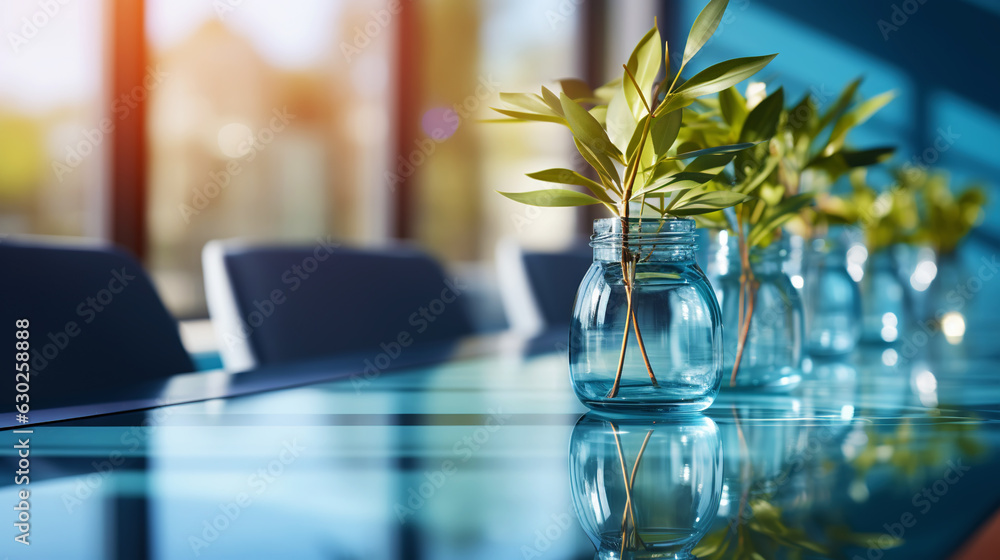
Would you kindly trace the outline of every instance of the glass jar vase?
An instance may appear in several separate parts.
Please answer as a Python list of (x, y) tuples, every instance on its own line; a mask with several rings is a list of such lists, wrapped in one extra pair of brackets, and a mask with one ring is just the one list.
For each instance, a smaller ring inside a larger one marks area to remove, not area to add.
[(801, 296), (782, 267), (788, 251), (785, 243), (777, 241), (765, 247), (753, 247), (748, 250), (749, 270), (753, 273), (744, 278), (741, 255), (736, 239), (730, 235), (726, 245), (719, 248), (726, 253), (728, 266), (719, 278), (723, 321), (727, 334), (724, 347), (724, 366), (730, 387), (784, 390), (794, 388), (801, 380), (801, 366), (804, 344), (804, 320)]
[(803, 301), (807, 347), (810, 354), (816, 356), (836, 356), (850, 353), (857, 345), (861, 337), (862, 317), (860, 288), (848, 271), (846, 243), (834, 236), (824, 239), (815, 239), (808, 243), (804, 253), (803, 280)]
[(701, 414), (681, 414), (658, 419), (639, 417), (613, 419), (590, 413), (579, 419), (571, 437), (569, 456), (570, 493), (579, 522), (597, 549), (596, 560), (645, 559), (692, 559), (691, 551), (712, 526), (719, 508), (723, 489), (723, 447), (719, 429), (711, 419)]
[(646, 220), (596, 219), (591, 244), (594, 250), (594, 259), (577, 292), (570, 332), (569, 353), (571, 381), (578, 398), (590, 408), (637, 412), (690, 411), (703, 410), (712, 404), (719, 390), (722, 373), (722, 329), (721, 314), (712, 287), (695, 261), (695, 222), (690, 219)]
[(861, 283), (863, 310), (863, 334), (862, 338), (865, 342), (877, 344), (892, 344), (901, 338), (902, 329), (908, 322), (909, 303), (907, 289), (900, 274), (900, 257), (907, 249), (903, 246), (893, 246), (869, 253), (865, 262), (865, 272)]

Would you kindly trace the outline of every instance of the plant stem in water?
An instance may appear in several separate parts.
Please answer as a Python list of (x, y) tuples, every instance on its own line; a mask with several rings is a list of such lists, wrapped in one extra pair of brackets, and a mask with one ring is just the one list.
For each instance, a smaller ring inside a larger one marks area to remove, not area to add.
[(654, 387), (658, 387), (658, 383), (653, 372), (639, 327), (634, 308), (631, 312), (631, 318), (635, 333), (642, 357), (648, 372), (651, 382)]
[[(623, 371), (624, 363), (627, 347), (630, 325), (628, 319), (626, 318), (625, 326), (616, 374), (613, 385), (606, 398), (615, 398), (618, 392)], [(627, 309), (627, 317), (632, 314), (632, 291), (630, 285), (626, 283)]]
[(737, 351), (729, 385), (734, 387), (748, 336), (753, 312), (757, 286), (750, 263), (749, 254), (749, 248), (742, 231), (742, 223), (740, 223), (739, 246), (741, 265), (739, 302), (739, 313)]
[(751, 279), (746, 283), (747, 297), (747, 310), (744, 318), (744, 322), (741, 326), (739, 335), (737, 352), (733, 370), (730, 381), (730, 386), (735, 386), (736, 378), (746, 344), (753, 315), (757, 286), (755, 280)]

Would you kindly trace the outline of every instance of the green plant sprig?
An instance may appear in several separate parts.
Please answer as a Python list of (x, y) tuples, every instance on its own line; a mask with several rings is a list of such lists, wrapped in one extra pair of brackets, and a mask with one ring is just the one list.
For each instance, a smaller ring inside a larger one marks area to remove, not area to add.
[(752, 142), (707, 146), (689, 151), (676, 143), (684, 124), (685, 109), (700, 99), (740, 83), (767, 65), (776, 55), (732, 59), (713, 65), (681, 82), (682, 71), (716, 31), (729, 0), (710, 0), (691, 26), (680, 68), (672, 75), (669, 60), (669, 45), (662, 41), (656, 25), (640, 40), (624, 67), (623, 76), (595, 90), (579, 80), (562, 80), (559, 96), (543, 86), (540, 94), (504, 93), (499, 96), (505, 107), (494, 109), (514, 122), (534, 121), (561, 124), (571, 131), (577, 150), (594, 171), (596, 180), (569, 169), (549, 169), (528, 175), (540, 181), (587, 188), (590, 194), (568, 189), (546, 189), (521, 193), (501, 192), (507, 198), (530, 205), (547, 207), (603, 205), (622, 221), (621, 269), (627, 302), (624, 332), (615, 378), (607, 398), (618, 396), (630, 330), (634, 331), (652, 385), (657, 385), (635, 314), (633, 293), (641, 256), (630, 248), (628, 220), (632, 206), (637, 205), (640, 221), (645, 210), (653, 211), (662, 219), (716, 212), (748, 200), (748, 195), (728, 189), (714, 180), (737, 154), (757, 144)]
[(596, 181), (569, 169), (550, 169), (530, 174), (532, 178), (542, 181), (587, 188), (588, 193), (565, 189), (546, 189), (521, 193), (501, 192), (506, 197), (525, 204), (548, 207), (603, 205), (616, 217), (628, 217), (631, 205), (654, 212), (662, 218), (699, 215), (733, 206), (747, 198), (711, 182), (723, 170), (715, 156), (733, 154), (751, 147), (754, 143), (736, 143), (712, 146), (686, 152), (678, 149), (676, 141), (683, 125), (683, 109), (701, 98), (727, 88), (749, 77), (768, 64), (775, 55), (733, 59), (713, 65), (683, 81), (679, 79), (685, 67), (714, 33), (728, 4), (728, 0), (711, 0), (695, 21), (689, 34), (680, 68), (672, 75), (667, 55), (670, 46), (663, 42), (655, 25), (638, 43), (624, 68), (623, 76), (595, 90), (579, 80), (562, 80), (559, 96), (544, 86), (540, 94), (504, 93), (499, 96), (505, 107), (494, 109), (514, 122), (532, 121), (555, 123), (568, 127), (581, 155), (595, 171)]
[(894, 169), (895, 182), (889, 188), (879, 191), (868, 183), (865, 169), (854, 170), (850, 176), (853, 192), (848, 196), (829, 195), (820, 199), (815, 210), (828, 223), (842, 225), (857, 225), (864, 231), (868, 251), (877, 252), (896, 244), (923, 244), (932, 246), (938, 254), (945, 255), (954, 252), (960, 242), (982, 219), (982, 210), (986, 203), (985, 189), (980, 185), (970, 185), (956, 195), (950, 188), (948, 175), (943, 170), (927, 171), (910, 167)]
[(947, 173), (940, 171), (930, 173), (913, 168), (897, 172), (898, 180), (914, 182), (914, 188), (921, 194), (919, 209), (921, 215), (920, 224), (915, 235), (915, 242), (931, 245), (939, 255), (947, 255), (954, 252), (963, 238), (983, 220), (983, 209), (987, 202), (985, 186), (978, 184), (967, 185), (960, 193), (953, 193), (949, 185), (950, 179)]
[[(855, 102), (861, 78), (848, 84), (829, 108), (821, 114), (809, 93), (793, 106), (783, 108), (784, 96), (781, 88), (757, 103), (743, 96), (733, 87), (719, 92), (716, 103), (705, 107), (688, 120), (697, 122), (697, 126), (690, 127), (684, 141), (695, 145), (746, 141), (755, 137), (771, 139), (767, 144), (738, 154), (735, 160), (734, 190), (751, 196), (750, 208), (739, 208), (744, 226), (753, 229), (749, 234), (749, 246), (767, 245), (780, 234), (780, 228), (786, 226), (806, 236), (826, 225), (825, 216), (807, 209), (810, 205), (807, 192), (824, 199), (832, 184), (851, 170), (881, 163), (893, 155), (894, 147), (880, 147), (857, 150), (848, 147), (846, 142), (849, 132), (867, 121), (895, 97), (894, 92), (889, 91), (869, 99)], [(698, 218), (703, 225), (736, 233), (736, 219), (726, 219), (721, 213)], [(764, 84), (752, 84), (747, 88), (758, 87)]]
[[(813, 193), (796, 193), (782, 181), (780, 133), (787, 121), (784, 105), (784, 90), (780, 88), (753, 105), (732, 86), (719, 92), (717, 106), (706, 105), (707, 111), (690, 110), (699, 114), (693, 119), (700, 124), (690, 129), (684, 142), (695, 144), (723, 141), (751, 144), (751, 148), (735, 153), (732, 159), (732, 174), (720, 173), (713, 181), (729, 183), (731, 192), (743, 197), (731, 212), (712, 212), (698, 217), (702, 225), (730, 231), (737, 242), (741, 271), (738, 298), (737, 346), (735, 361), (730, 377), (730, 386), (735, 385), (755, 308), (758, 283), (751, 262), (751, 248), (765, 246), (780, 235), (781, 227), (812, 203)], [(728, 161), (720, 160), (719, 164), (728, 166)]]

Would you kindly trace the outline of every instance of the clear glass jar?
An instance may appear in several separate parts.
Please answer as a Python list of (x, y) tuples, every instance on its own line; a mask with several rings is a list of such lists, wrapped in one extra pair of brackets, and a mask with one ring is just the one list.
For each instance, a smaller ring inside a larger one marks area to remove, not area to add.
[(909, 307), (906, 287), (900, 275), (899, 253), (906, 250), (902, 247), (889, 247), (868, 255), (863, 278), (861, 283), (863, 310), (863, 340), (870, 343), (894, 343), (900, 338), (903, 327), (907, 324)]
[(833, 237), (823, 239), (816, 239), (808, 243), (804, 254), (803, 281), (803, 302), (808, 352), (816, 356), (835, 356), (850, 353), (856, 347), (861, 335), (862, 317), (860, 288), (848, 272), (846, 244)]
[(579, 522), (597, 549), (596, 560), (606, 560), (628, 558), (693, 558), (690, 552), (712, 525), (718, 510), (722, 493), (723, 473), (722, 441), (718, 427), (710, 418), (700, 414), (672, 415), (662, 419), (635, 417), (614, 420), (590, 412), (578, 421), (571, 438), (569, 456), (570, 491)]
[[(801, 365), (804, 343), (804, 322), (801, 296), (782, 267), (788, 250), (783, 242), (775, 242), (766, 247), (752, 247), (749, 252), (749, 262), (753, 277), (752, 283), (748, 283), (749, 290), (742, 290), (742, 274), (740, 253), (736, 239), (730, 236), (726, 246), (719, 249), (727, 251), (728, 267), (720, 277), (720, 300), (724, 325), (727, 332), (724, 348), (724, 368), (731, 387), (748, 387), (770, 389), (791, 389), (801, 381)], [(740, 357), (740, 366), (733, 376), (738, 353)], [(739, 345), (744, 338), (742, 352)], [(741, 315), (741, 304), (745, 310)]]
[[(591, 244), (594, 250), (594, 260), (577, 293), (570, 333), (569, 352), (571, 381), (578, 398), (590, 408), (637, 412), (690, 411), (703, 410), (712, 404), (718, 392), (722, 375), (722, 326), (720, 310), (712, 287), (695, 261), (695, 223), (692, 219), (646, 220), (629, 219), (626, 239), (622, 234), (622, 219), (596, 219)], [(635, 277), (631, 297), (632, 321), (629, 312), (629, 294), (623, 276), (623, 242), (628, 269), (634, 260)]]

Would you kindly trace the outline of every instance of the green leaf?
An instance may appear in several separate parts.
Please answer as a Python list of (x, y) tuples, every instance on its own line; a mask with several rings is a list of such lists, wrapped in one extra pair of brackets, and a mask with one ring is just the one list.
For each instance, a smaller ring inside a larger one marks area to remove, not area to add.
[(627, 148), (631, 140), (635, 136), (638, 123), (630, 109), (623, 90), (620, 89), (609, 102), (606, 117), (606, 127), (608, 136), (617, 148), (624, 153), (627, 153)]
[(745, 100), (735, 87), (731, 86), (722, 90), (718, 93), (719, 102), (724, 121), (735, 131), (740, 131), (746, 118), (748, 112)]
[[(671, 66), (669, 54), (670, 53), (668, 41), (664, 41), (663, 62), (665, 79), (669, 79), (671, 72)], [(648, 100), (651, 102), (653, 100)]]
[(658, 194), (693, 188), (703, 185), (716, 178), (717, 174), (690, 172), (685, 171), (657, 179), (641, 189), (631, 197), (632, 201), (636, 199), (654, 192)]
[(607, 193), (604, 186), (570, 169), (554, 168), (527, 174), (528, 177), (538, 180), (548, 182), (581, 186), (588, 188), (599, 200), (608, 204), (614, 204), (614, 202)]
[(707, 6), (703, 9), (696, 19), (689, 33), (683, 57), (682, 65), (687, 63), (704, 45), (711, 37), (716, 30), (728, 5), (728, 0), (711, 0)]
[(544, 189), (546, 190), (531, 191), (522, 193), (504, 192), (497, 192), (508, 198), (517, 202), (533, 206), (544, 207), (564, 207), (583, 206), (597, 204), (601, 204), (601, 201), (586, 194), (564, 189)]
[(519, 93), (511, 93), (501, 92), (499, 95), (501, 101), (515, 109), (544, 115), (555, 116), (560, 116), (555, 112), (545, 102), (541, 96), (535, 94)]
[(769, 95), (752, 109), (747, 116), (739, 137), (739, 142), (755, 142), (771, 138), (777, 130), (784, 104), (784, 95), (783, 88), (779, 88)]
[(567, 124), (566, 120), (561, 117), (548, 115), (496, 108), (494, 106), (493, 110), (499, 113), (517, 120), (511, 122), (524, 121), (529, 121), (548, 122), (566, 125)]
[(685, 167), (685, 172), (696, 172), (708, 174), (715, 176), (722, 172), (725, 167), (731, 162), (736, 154), (732, 152), (722, 153), (708, 154), (697, 157)]
[(672, 195), (671, 200), (666, 209), (669, 212), (676, 207), (682, 206), (692, 198), (708, 191), (703, 185), (698, 185), (693, 187), (678, 191), (678, 192)]
[(682, 111), (677, 110), (668, 113), (653, 117), (650, 131), (653, 144), (653, 149), (657, 155), (666, 154), (672, 146), (676, 139), (682, 123)]
[(716, 212), (722, 209), (713, 204), (704, 204), (692, 203), (694, 204), (684, 205), (682, 207), (671, 210), (669, 214), (676, 216), (694, 216)]
[(850, 106), (862, 80), (861, 78), (857, 78), (850, 83), (845, 87), (832, 107), (820, 117), (813, 134), (817, 134), (821, 131)]
[(867, 100), (842, 115), (835, 124), (826, 149), (826, 154), (831, 154), (842, 147), (847, 134), (851, 129), (867, 121), (878, 111), (891, 101), (895, 96), (895, 91), (888, 91)]
[(705, 155), (723, 153), (731, 153), (741, 151), (759, 144), (759, 142), (752, 142), (750, 143), (741, 143), (737, 144), (712, 147), (678, 154), (674, 156), (669, 156), (663, 159), (670, 160), (680, 160), (694, 158)]
[(816, 116), (816, 108), (813, 102), (812, 95), (807, 93), (803, 97), (793, 108), (789, 110), (787, 118), (787, 125), (793, 134), (793, 139), (797, 141), (802, 135), (810, 132), (815, 124)]
[(648, 117), (643, 116), (637, 124), (625, 152), (626, 160), (631, 161), (633, 158), (634, 153), (638, 146), (645, 128), (645, 124)]
[(610, 170), (615, 170), (610, 158), (622, 159), (622, 154), (612, 143), (604, 129), (594, 117), (576, 102), (572, 100), (564, 94), (560, 94), (560, 99), (567, 122), (575, 138), (588, 147), (604, 168), (609, 171), (609, 176), (616, 177), (617, 173), (611, 174)]
[(560, 100), (567, 122), (576, 138), (597, 152), (612, 153), (615, 149), (605, 131), (591, 114), (576, 102), (571, 99), (564, 94), (560, 94)]
[(697, 215), (694, 217), (697, 227), (716, 230), (721, 229), (726, 229), (729, 225), (723, 211), (718, 211)]
[[(645, 115), (637, 125), (634, 133), (627, 150), (627, 166), (625, 177), (629, 177), (633, 167), (637, 166), (642, 173), (639, 185), (647, 182), (646, 175), (656, 162), (656, 158), (657, 150), (653, 147), (653, 143), (651, 138), (652, 130), (646, 131), (646, 122), (649, 117)], [(636, 153), (640, 146), (643, 132), (647, 132), (641, 153), (637, 154)]]
[(751, 228), (748, 236), (747, 241), (750, 246), (754, 246), (760, 243), (769, 234), (775, 229), (786, 223), (797, 214), (797, 212), (812, 202), (815, 193), (803, 193), (788, 198), (770, 210), (769, 217), (759, 222)]
[(748, 78), (766, 66), (777, 54), (772, 55), (738, 58), (729, 60), (713, 65), (698, 73), (676, 89), (675, 95), (692, 100), (701, 96), (719, 92)]
[[(751, 169), (750, 175), (746, 175), (746, 167), (742, 170), (738, 169), (738, 175), (742, 176), (740, 184), (735, 190), (746, 194), (750, 194), (766, 180), (777, 167), (780, 162), (779, 158), (771, 157), (765, 158), (765, 164), (759, 167), (755, 166)], [(741, 162), (737, 156), (736, 166), (751, 162)]]
[(806, 164), (805, 169), (819, 169), (827, 173), (830, 177), (835, 178), (854, 168), (871, 166), (885, 161), (890, 158), (895, 151), (895, 147), (880, 147), (865, 150), (855, 151), (845, 149), (826, 156), (819, 155), (811, 160)]
[(553, 113), (557, 114), (563, 118), (564, 115), (559, 97), (546, 87), (542, 86), (542, 98), (545, 104), (551, 109)]
[(751, 198), (743, 194), (730, 191), (721, 190), (708, 192), (691, 198), (684, 206), (686, 207), (690, 205), (714, 206), (714, 210), (718, 210), (730, 207), (745, 201)]
[(607, 184), (621, 185), (621, 181), (617, 169), (607, 157), (602, 158), (593, 153), (591, 149), (574, 137), (574, 142), (580, 154), (598, 173)]
[(607, 112), (607, 105), (599, 105), (591, 108), (589, 112), (602, 126), (606, 128)]
[[(650, 97), (653, 84), (662, 64), (663, 53), (661, 49), (662, 42), (657, 28), (653, 27), (640, 41), (633, 51), (626, 66), (641, 89), (641, 96), (645, 98), (647, 103), (651, 103)], [(647, 113), (646, 107), (640, 98), (640, 92), (627, 74), (623, 78), (623, 85), (625, 97), (633, 116), (637, 120)]]

